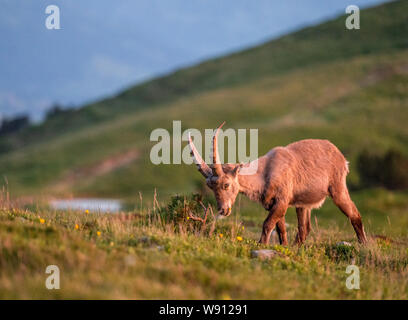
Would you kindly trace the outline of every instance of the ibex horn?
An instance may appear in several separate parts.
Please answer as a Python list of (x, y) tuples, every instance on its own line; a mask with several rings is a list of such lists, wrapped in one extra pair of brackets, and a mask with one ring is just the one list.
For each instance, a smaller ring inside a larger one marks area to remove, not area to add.
[(193, 156), (194, 162), (195, 162), (200, 173), (206, 178), (207, 178), (212, 175), (212, 171), (210, 167), (204, 162), (201, 156), (197, 150), (191, 138), (191, 135), (189, 131), (188, 137), (190, 150), (191, 150), (191, 155)]
[(217, 148), (217, 138), (219, 131), (223, 126), (225, 124), (225, 120), (217, 129), (214, 135), (213, 140), (213, 175), (220, 176), (224, 175), (223, 174), (223, 172), (222, 167), (220, 162), (218, 153)]

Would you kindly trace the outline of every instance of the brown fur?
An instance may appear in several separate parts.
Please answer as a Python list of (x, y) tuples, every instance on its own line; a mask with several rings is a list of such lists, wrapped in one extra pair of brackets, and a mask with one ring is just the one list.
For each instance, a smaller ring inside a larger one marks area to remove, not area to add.
[[(331, 196), (334, 202), (338, 207), (349, 219), (357, 235), (359, 241), (363, 243), (367, 242), (360, 214), (350, 198), (346, 184), (346, 176), (348, 172), (348, 163), (337, 147), (327, 140), (319, 140), (309, 139), (292, 143), (285, 147), (275, 147), (265, 155), (257, 159), (257, 173), (249, 175), (239, 174), (247, 167), (255, 163), (253, 162), (244, 166), (240, 164), (222, 164), (222, 174), (218, 169), (217, 174), (207, 175), (207, 184), (214, 192), (220, 214), (227, 216), (231, 213), (231, 208), (236, 199), (237, 195), (241, 192), (253, 200), (260, 202), (269, 213), (264, 223), (260, 243), (269, 243), (271, 232), (276, 227), (281, 244), (287, 245), (287, 239), (285, 225), (285, 214), (289, 206), (295, 207), (298, 219), (298, 234), (295, 241), (300, 244), (304, 242), (310, 230), (310, 213), (312, 209), (320, 207), (327, 196)], [(204, 162), (197, 166), (207, 166)]]

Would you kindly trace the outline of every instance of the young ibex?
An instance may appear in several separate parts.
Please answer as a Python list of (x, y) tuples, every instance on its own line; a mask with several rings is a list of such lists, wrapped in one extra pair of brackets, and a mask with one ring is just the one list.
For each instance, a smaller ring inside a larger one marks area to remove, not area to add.
[[(348, 172), (348, 163), (338, 148), (328, 141), (311, 139), (298, 141), (290, 144), (285, 147), (276, 147), (270, 150), (267, 154), (248, 164), (220, 164), (217, 148), (217, 136), (225, 121), (216, 131), (213, 138), (213, 164), (210, 166), (205, 163), (195, 147), (189, 135), (189, 143), (191, 152), (200, 173), (205, 177), (208, 187), (213, 190), (220, 215), (228, 216), (239, 192), (243, 193), (252, 200), (260, 202), (269, 213), (263, 224), (263, 228), (260, 243), (265, 244), (269, 243), (271, 233), (275, 227), (281, 244), (288, 245), (285, 224), (285, 215), (288, 207), (292, 206), (296, 208), (298, 223), (298, 233), (296, 237), (296, 242), (301, 245), (305, 240), (310, 230), (310, 214), (312, 209), (320, 207), (329, 194), (336, 205), (349, 219), (361, 243), (367, 242), (360, 214), (350, 197), (346, 184), (346, 176)], [(241, 168), (250, 166), (255, 163), (257, 170), (252, 174), (240, 174)]]

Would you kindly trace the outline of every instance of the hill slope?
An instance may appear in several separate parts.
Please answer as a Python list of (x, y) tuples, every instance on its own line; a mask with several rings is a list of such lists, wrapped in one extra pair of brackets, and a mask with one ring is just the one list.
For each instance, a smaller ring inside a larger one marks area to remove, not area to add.
[(56, 135), (74, 131), (84, 127), (105, 121), (111, 121), (113, 117), (119, 117), (128, 112), (135, 112), (141, 109), (159, 106), (172, 100), (212, 89), (240, 84), (265, 76), (282, 74), (295, 69), (341, 59), (348, 59), (355, 56), (381, 53), (403, 49), (408, 47), (406, 36), (408, 29), (406, 13), (408, 9), (408, 1), (399, 1), (364, 10), (361, 15), (361, 29), (357, 31), (347, 31), (344, 26), (345, 15), (317, 26), (310, 27), (257, 47), (253, 48), (228, 56), (205, 62), (199, 65), (184, 69), (163, 77), (155, 79), (129, 89), (116, 96), (55, 117), (44, 124), (6, 141), (0, 141), (0, 151), (12, 149), (30, 143), (52, 138)]
[[(173, 165), (154, 166), (150, 161), (149, 155), (152, 144), (149, 140), (150, 132), (157, 127), (171, 130), (172, 120), (181, 120), (183, 129), (191, 127), (201, 129), (214, 127), (225, 119), (231, 128), (259, 128), (259, 153), (262, 154), (274, 146), (305, 138), (326, 138), (332, 140), (351, 159), (352, 168), (351, 183), (358, 183), (358, 177), (353, 167), (356, 155), (364, 148), (376, 149), (380, 152), (393, 148), (408, 154), (408, 130), (406, 126), (408, 119), (408, 43), (406, 36), (408, 29), (408, 1), (400, 1), (361, 11), (361, 30), (351, 31), (344, 28), (344, 16), (315, 27), (311, 27), (251, 49), (185, 69), (126, 90), (117, 96), (53, 118), (42, 125), (0, 142), (2, 150), (10, 150), (0, 156), (1, 173), (7, 177), (10, 189), (15, 195), (40, 194), (110, 196), (131, 197), (139, 191), (150, 192), (157, 187), (163, 194), (191, 190), (200, 178), (192, 167)], [(129, 161), (123, 160), (129, 154), (133, 155)], [(97, 170), (106, 166), (108, 170)]]

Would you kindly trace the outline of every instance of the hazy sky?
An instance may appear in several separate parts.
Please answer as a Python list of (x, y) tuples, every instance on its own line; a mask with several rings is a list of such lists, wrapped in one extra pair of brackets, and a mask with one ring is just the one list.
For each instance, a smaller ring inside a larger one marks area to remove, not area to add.
[[(89, 0), (0, 0), (0, 115), (10, 115), (26, 112), (38, 120), (53, 102), (77, 106), (115, 93), (142, 80), (219, 55), (260, 43), (280, 35), (343, 13), (348, 4), (355, 4), (361, 8), (384, 2), (380, 0), (310, 0), (306, 1), (242, 0), (121, 0), (111, 1)], [(45, 8), (52, 3), (60, 7), (61, 30), (48, 30), (45, 26)]]

